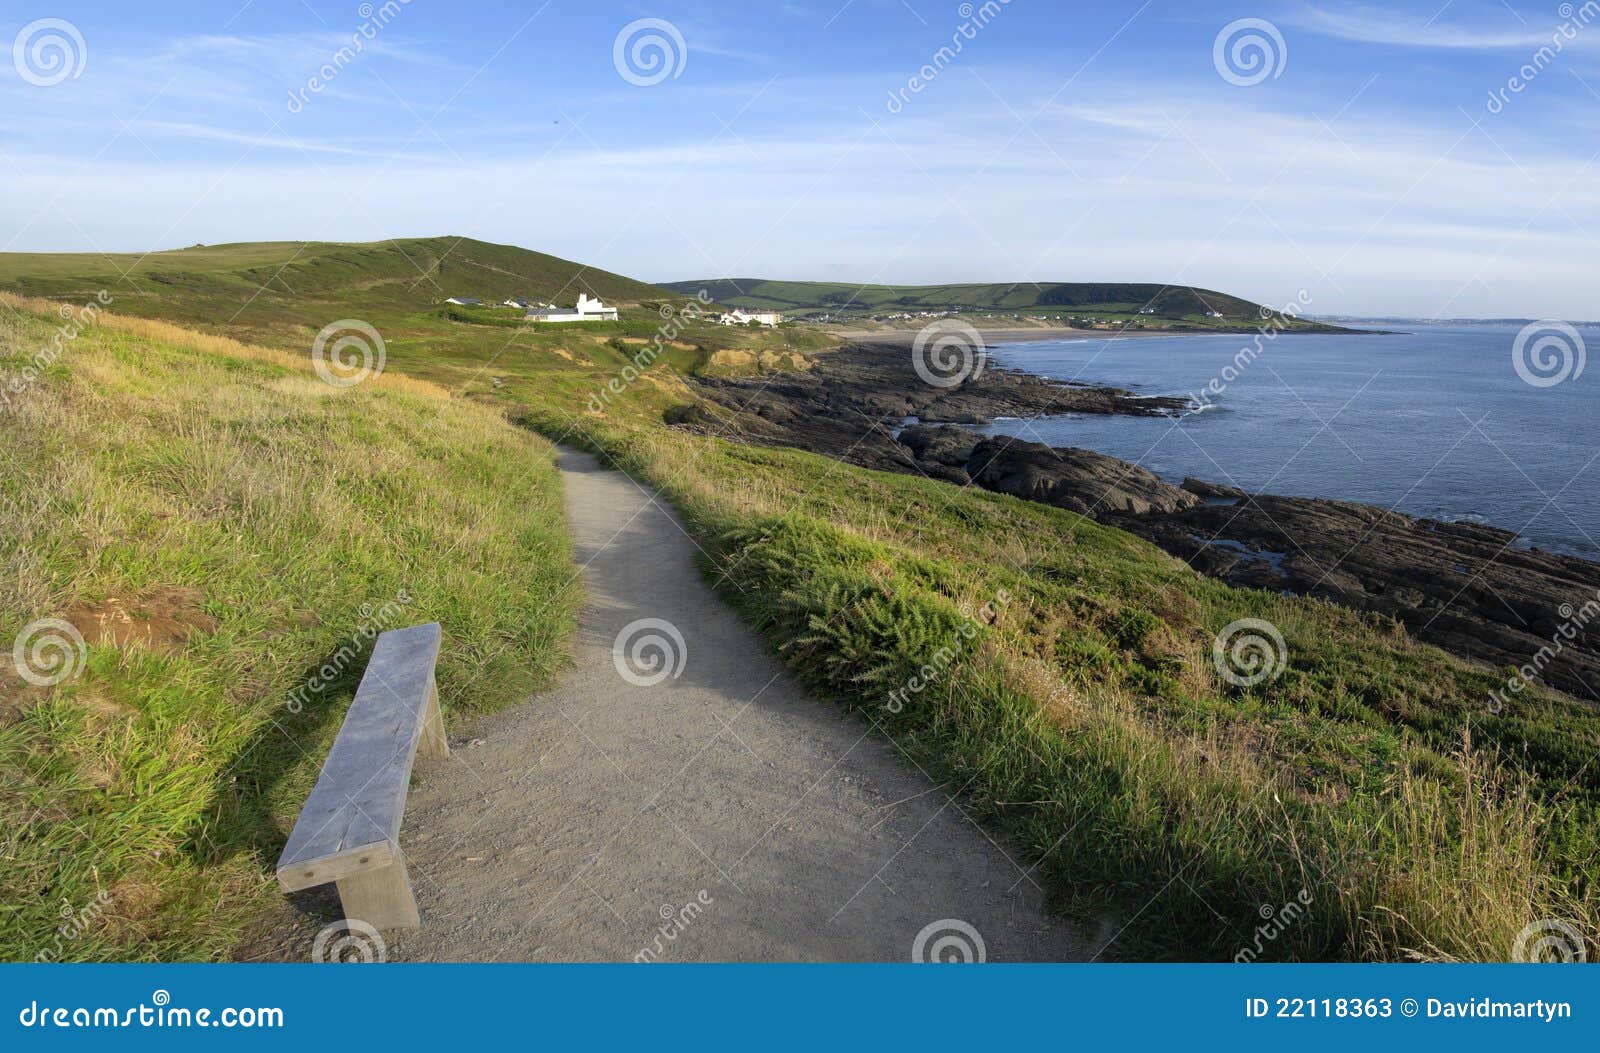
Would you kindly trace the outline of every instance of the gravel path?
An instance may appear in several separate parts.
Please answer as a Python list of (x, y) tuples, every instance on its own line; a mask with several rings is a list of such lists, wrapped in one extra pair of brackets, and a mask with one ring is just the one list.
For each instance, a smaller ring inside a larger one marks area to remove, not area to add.
[[(909, 961), (923, 932), (923, 954), (972, 956), (980, 940), (987, 960), (1081, 960), (1094, 956), (1092, 941), (1045, 911), (1033, 876), (963, 814), (959, 802), (905, 762), (859, 720), (800, 691), (761, 641), (717, 598), (694, 566), (695, 545), (662, 502), (583, 452), (563, 451), (560, 457), (570, 524), (589, 593), (570, 670), (559, 688), (456, 733), (449, 760), (420, 764), (402, 835), (423, 921), (420, 931), (387, 934), (389, 960)], [(619, 633), (658, 665), (622, 663), (636, 684), (618, 670)]]

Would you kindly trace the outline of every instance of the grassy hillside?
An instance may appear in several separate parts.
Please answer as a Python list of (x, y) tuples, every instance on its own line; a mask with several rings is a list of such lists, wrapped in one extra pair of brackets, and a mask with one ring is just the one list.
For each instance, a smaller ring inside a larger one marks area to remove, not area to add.
[[(0, 413), (7, 454), (0, 465), (0, 815), (0, 960), (209, 958), (226, 954), (256, 909), (277, 894), (270, 869), (347, 706), (376, 631), (438, 619), (446, 639), (437, 674), (448, 725), (460, 714), (521, 701), (561, 666), (577, 602), (550, 444), (433, 385), (389, 374), (343, 389), (321, 381), (305, 356), (251, 347), (145, 320), (100, 315), (47, 362), (62, 321), (54, 305), (0, 297), (0, 376), (10, 400)], [(32, 683), (12, 661), (12, 641), (83, 637), (79, 672), (56, 685)]]
[(434, 310), (447, 296), (468, 297), (495, 303), (511, 297), (571, 303), (581, 291), (621, 305), (671, 297), (658, 287), (529, 250), (455, 237), (399, 239), (374, 243), (264, 242), (195, 247), (140, 255), (0, 253), (0, 289), (79, 302), (102, 288), (111, 292), (118, 313), (172, 318), (209, 327), (272, 328), (296, 321), (318, 328), (352, 310), (365, 320)]
[[(1021, 846), (1068, 910), (1122, 930), (1111, 956), (1231, 959), (1244, 949), (1264, 960), (1376, 958), (1507, 960), (1522, 928), (1542, 918), (1564, 918), (1585, 934), (1598, 931), (1594, 860), (1600, 857), (1600, 785), (1591, 776), (1600, 746), (1600, 713), (1558, 694), (1523, 695), (1514, 709), (1492, 714), (1485, 702), (1506, 674), (1473, 666), (1411, 639), (1399, 625), (1316, 601), (1235, 588), (1203, 576), (1137, 538), (1058, 509), (930, 480), (872, 472), (799, 451), (756, 448), (664, 430), (652, 422), (662, 405), (687, 395), (638, 385), (601, 418), (541, 399), (521, 410), (539, 430), (585, 441), (671, 496), (704, 549), (704, 572), (815, 691), (858, 713), (994, 829)], [(1225, 627), (1242, 618), (1268, 619), (1286, 638), (1284, 674), (1252, 687), (1235, 687), (1218, 674), (1212, 644)], [(1262, 945), (1257, 927), (1284, 904), (1304, 904), (1299, 920)]]
[[(1530, 688), (1499, 713), (1486, 702), (1505, 674), (1471, 666), (1409, 638), (1401, 627), (1315, 601), (1234, 588), (1203, 577), (1148, 544), (1065, 511), (927, 480), (874, 473), (798, 451), (759, 449), (673, 430), (667, 423), (695, 397), (683, 374), (712, 367), (719, 349), (802, 357), (818, 345), (808, 330), (733, 331), (691, 322), (670, 330), (660, 316), (642, 310), (611, 327), (528, 332), (416, 313), (385, 317), (390, 371), (436, 381), (549, 437), (591, 446), (670, 497), (705, 553), (707, 574), (814, 690), (863, 716), (993, 830), (1021, 848), (1066, 908), (1124, 930), (1110, 954), (1231, 959), (1243, 948), (1263, 958), (1507, 958), (1522, 927), (1552, 917), (1595, 933), (1600, 825), (1600, 714), (1565, 697)], [(60, 485), (25, 490), (20, 480), (64, 472), (85, 493), (128, 470), (167, 497), (160, 516), (93, 511), (52, 534), (25, 518), (33, 545), (74, 555), (160, 528), (192, 507), (204, 518), (233, 508), (217, 459), (193, 454), (140, 457), (146, 441), (100, 436), (85, 420), (181, 381), (146, 377), (131, 351), (110, 359), (130, 375), (103, 396), (100, 357), (64, 359), (51, 383), (83, 400), (57, 446), (26, 449), (10, 493), (57, 493)], [(341, 458), (405, 425), (390, 406), (320, 424), (341, 403), (326, 397), (274, 411), (335, 437), (297, 484), (325, 494), (328, 472), (363, 477)], [(185, 412), (161, 411), (169, 426), (254, 442), (227, 400), (201, 398), (235, 375), (255, 397), (289, 398), (255, 374), (264, 365), (211, 362), (186, 387)], [(1223, 628), (1243, 617), (1271, 620), (1287, 642), (1282, 676), (1237, 688), (1216, 671), (1211, 644)], [(140, 580), (204, 587), (216, 574), (245, 603), (254, 587), (276, 611), (290, 586), (335, 603), (281, 559), (262, 572), (200, 559)], [(547, 481), (545, 461), (531, 484), (500, 454), (458, 482), (414, 464), (416, 485), (378, 487), (372, 499), (455, 502), (457, 490), (507, 492)], [(32, 730), (34, 764), (58, 749), (75, 758), (96, 731), (67, 729), (70, 698)], [(443, 429), (417, 450), (395, 441), (395, 457), (448, 458), (487, 449), (473, 437), (488, 417), (467, 429)], [(413, 527), (417, 553), (439, 548), (436, 518), (388, 506), (389, 522)], [(112, 585), (6, 606), (34, 612), (102, 599)], [(1308, 902), (1293, 925), (1257, 948), (1264, 912)], [(197, 313), (179, 290), (148, 305), (175, 318)], [(280, 345), (304, 361), (308, 330), (285, 325)], [(492, 558), (482, 572), (498, 584), (527, 570)], [(186, 456), (213, 473), (182, 484)], [(86, 463), (65, 453), (122, 442)], [(185, 549), (149, 542), (145, 562)], [(363, 399), (414, 397), (360, 385)], [(923, 688), (905, 690), (926, 665), (938, 669)], [(260, 860), (229, 873), (260, 881)], [(160, 888), (193, 880), (159, 870)], [(419, 559), (420, 573), (444, 573), (433, 559)], [(81, 570), (61, 554), (63, 582)], [(61, 847), (81, 872), (94, 865)], [(58, 434), (39, 426), (35, 446)]]
[[(113, 313), (159, 319), (245, 341), (307, 354), (324, 326), (355, 318), (378, 330), (392, 371), (438, 380), (456, 390), (490, 389), (497, 380), (554, 362), (620, 368), (628, 359), (618, 348), (637, 346), (652, 337), (663, 321), (659, 309), (694, 305), (696, 301), (644, 283), (524, 249), (455, 238), (427, 238), (364, 244), (277, 242), (224, 245), (137, 256), (0, 253), (0, 288), (80, 304), (99, 298)], [(675, 368), (698, 369), (719, 351), (761, 351), (796, 341), (811, 349), (835, 342), (818, 332), (789, 334), (709, 325), (697, 327), (693, 342), (674, 341), (669, 353)], [(528, 325), (519, 310), (445, 306), (446, 296), (461, 295), (493, 303), (514, 297), (571, 303), (584, 290), (622, 308), (618, 322)]]
[[(919, 286), (855, 285), (847, 283), (775, 281), (759, 279), (715, 279), (664, 283), (664, 288), (689, 296), (704, 288), (720, 304), (783, 311), (797, 317), (824, 314), (845, 318), (919, 311), (1007, 312), (1066, 319), (1083, 316), (1139, 316), (1140, 309), (1151, 308), (1157, 318), (1181, 320), (1197, 325), (1258, 325), (1262, 318), (1261, 305), (1215, 291), (1182, 286), (1124, 283), (1028, 283), (952, 284)], [(1221, 320), (1209, 316), (1214, 311), (1224, 316)]]

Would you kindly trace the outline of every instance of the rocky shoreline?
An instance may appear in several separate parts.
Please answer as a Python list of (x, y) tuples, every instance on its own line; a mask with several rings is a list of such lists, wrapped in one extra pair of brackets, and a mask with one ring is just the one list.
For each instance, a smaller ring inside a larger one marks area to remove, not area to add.
[(1321, 598), (1361, 611), (1387, 614), (1416, 636), (1451, 652), (1500, 667), (1535, 668), (1539, 680), (1592, 704), (1600, 704), (1600, 620), (1582, 617), (1600, 598), (1600, 563), (1518, 546), (1513, 532), (1486, 526), (1415, 518), (1378, 507), (1329, 499), (1255, 494), (1191, 478), (1178, 487), (1127, 461), (1089, 451), (970, 431), (995, 419), (1073, 413), (1171, 415), (1187, 409), (1183, 398), (1145, 398), (1121, 389), (1068, 384), (992, 366), (951, 387), (933, 386), (918, 377), (906, 342), (864, 342), (821, 357), (810, 371), (755, 377), (700, 378), (697, 383), (705, 401), (682, 414), (679, 425), (760, 444), (798, 447), (870, 468), (925, 475), (1061, 507), (1139, 535), (1209, 575), (1240, 585)]
[(996, 415), (1026, 417), (1068, 413), (1170, 415), (1183, 412), (1188, 403), (1182, 398), (1149, 398), (1121, 389), (1080, 384), (1066, 384), (989, 365), (973, 377), (947, 387), (927, 383), (916, 374), (906, 343), (874, 343), (855, 345), (816, 357), (810, 370), (751, 376), (702, 376), (695, 383), (710, 404), (691, 408), (679, 422), (755, 442), (793, 446), (842, 458), (866, 467), (904, 471), (916, 468), (916, 460), (895, 435), (906, 423), (988, 425)]

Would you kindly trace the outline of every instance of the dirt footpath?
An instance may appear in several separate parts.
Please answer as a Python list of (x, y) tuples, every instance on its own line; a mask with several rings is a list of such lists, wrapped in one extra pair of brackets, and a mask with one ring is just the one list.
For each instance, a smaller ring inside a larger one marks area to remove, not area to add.
[(424, 923), (420, 931), (386, 934), (389, 960), (905, 961), (925, 957), (985, 957), (990, 961), (1088, 959), (1099, 948), (1064, 922), (1046, 914), (1033, 875), (964, 815), (959, 802), (893, 753), (863, 722), (801, 692), (759, 640), (713, 593), (693, 564), (696, 547), (664, 505), (621, 473), (601, 468), (588, 453), (561, 453), (569, 520), (588, 591), (574, 661), (561, 686), (519, 708), (453, 731), (453, 754), (447, 761), (420, 764), (401, 837)]

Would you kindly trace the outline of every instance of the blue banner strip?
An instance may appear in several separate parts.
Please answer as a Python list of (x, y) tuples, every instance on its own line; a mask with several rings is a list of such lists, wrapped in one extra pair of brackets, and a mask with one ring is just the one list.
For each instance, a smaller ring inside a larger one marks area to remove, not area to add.
[(327, 965), (0, 965), (0, 1006), (5, 1049), (72, 1046), (244, 1048), (286, 1041), (438, 1043), (501, 1035), (521, 1048), (557, 1044), (606, 1049), (655, 1043), (738, 1050), (845, 1048), (974, 1050), (1023, 1041), (1055, 1048), (1114, 1042), (1117, 1051), (1163, 1041), (1182, 1049), (1232, 1042), (1291, 1042), (1295, 1051), (1448, 1042), (1453, 1049), (1534, 1043), (1593, 1049), (1600, 971), (1581, 965), (974, 965)]

